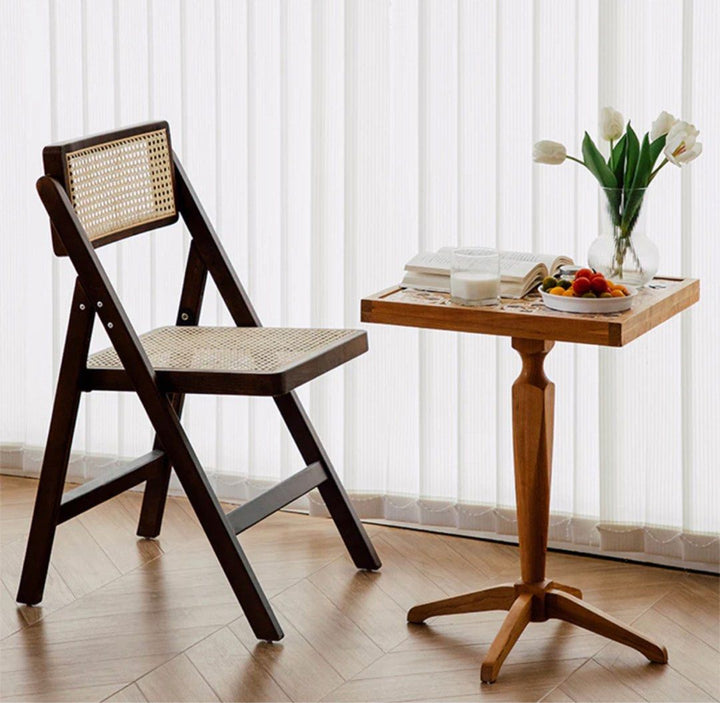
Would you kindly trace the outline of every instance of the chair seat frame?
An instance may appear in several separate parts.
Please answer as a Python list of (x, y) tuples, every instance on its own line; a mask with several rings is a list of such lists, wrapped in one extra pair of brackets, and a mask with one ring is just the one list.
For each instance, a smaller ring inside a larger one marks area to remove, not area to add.
[[(326, 451), (294, 390), (272, 397), (307, 467), (229, 514), (225, 514), (180, 423), (185, 394), (163, 388), (84, 229), (62, 183), (51, 174), (38, 179), (37, 190), (51, 220), (57, 252), (68, 253), (77, 276), (46, 447), (17, 599), (31, 605), (42, 601), (56, 526), (145, 481), (146, 485), (136, 534), (151, 539), (160, 534), (171, 471), (175, 472), (256, 637), (275, 642), (284, 634), (237, 538), (238, 534), (317, 487), (357, 569), (376, 570), (382, 564), (336, 473)], [(156, 433), (153, 449), (142, 457), (63, 494), (72, 439), (82, 393), (94, 388), (87, 366), (91, 335), (97, 315), (122, 363), (130, 386), (137, 394)], [(212, 278), (236, 325), (244, 327), (262, 325), (177, 157), (172, 154), (176, 206), (192, 238), (188, 255), (176, 325), (198, 325), (208, 273)]]

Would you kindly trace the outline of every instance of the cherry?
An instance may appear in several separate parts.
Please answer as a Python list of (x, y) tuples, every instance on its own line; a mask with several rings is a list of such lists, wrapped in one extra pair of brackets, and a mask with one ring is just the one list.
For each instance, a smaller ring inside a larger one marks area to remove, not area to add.
[(573, 283), (573, 289), (577, 296), (581, 296), (585, 293), (591, 290), (591, 282), (589, 278), (585, 277), (576, 277)]
[(593, 277), (590, 282), (591, 286), (591, 290), (599, 294), (603, 293), (608, 291), (608, 284), (606, 280), (602, 274), (598, 274)]

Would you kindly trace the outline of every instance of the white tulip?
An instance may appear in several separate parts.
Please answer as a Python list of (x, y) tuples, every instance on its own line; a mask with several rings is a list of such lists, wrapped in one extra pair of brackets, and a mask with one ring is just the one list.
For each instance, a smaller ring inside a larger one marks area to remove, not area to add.
[(667, 135), (664, 153), (667, 159), (675, 165), (680, 166), (693, 160), (702, 153), (702, 144), (696, 141), (699, 132), (694, 125), (684, 121), (677, 121), (670, 129)]
[(652, 124), (650, 135), (650, 140), (653, 141), (664, 135), (666, 135), (678, 120), (671, 114), (665, 111), (662, 111), (656, 120)]
[(600, 113), (600, 133), (604, 140), (611, 141), (618, 139), (622, 134), (624, 130), (624, 120), (622, 114), (611, 107), (603, 107)]
[(566, 147), (560, 143), (548, 140), (543, 140), (536, 143), (533, 148), (533, 160), (538, 163), (554, 165), (558, 165), (564, 162), (567, 156)]

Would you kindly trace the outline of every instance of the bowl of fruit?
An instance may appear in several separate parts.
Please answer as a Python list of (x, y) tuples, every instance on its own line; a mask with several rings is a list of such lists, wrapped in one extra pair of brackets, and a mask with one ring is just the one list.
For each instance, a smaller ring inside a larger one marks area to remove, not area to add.
[(589, 268), (581, 268), (575, 275), (573, 279), (565, 278), (558, 278), (550, 276), (544, 279), (538, 289), (544, 304), (551, 309), (567, 312), (584, 313), (606, 313), (626, 310), (631, 307), (637, 294), (637, 290), (629, 286), (615, 283)]

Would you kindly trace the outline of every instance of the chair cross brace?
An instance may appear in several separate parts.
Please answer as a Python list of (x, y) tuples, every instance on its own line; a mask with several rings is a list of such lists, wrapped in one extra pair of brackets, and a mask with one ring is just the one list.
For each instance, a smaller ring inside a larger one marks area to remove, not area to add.
[(229, 522), (237, 535), (296, 500), (326, 481), (328, 477), (321, 463), (316, 462), (281, 482), (260, 495), (226, 514)]
[(164, 466), (165, 460), (165, 453), (159, 450), (154, 450), (136, 459), (104, 473), (103, 475), (89, 481), (76, 488), (66, 492), (62, 496), (58, 518), (58, 524), (66, 521), (147, 480), (154, 478)]

